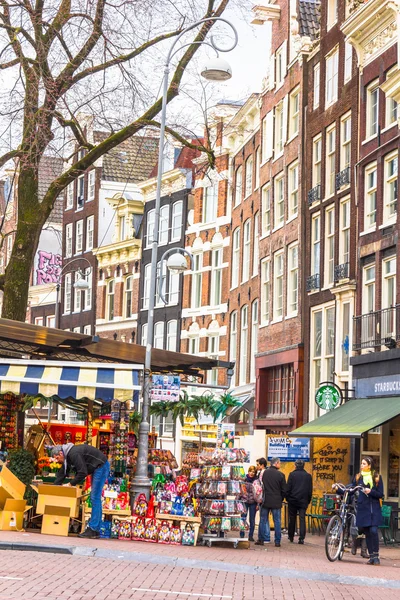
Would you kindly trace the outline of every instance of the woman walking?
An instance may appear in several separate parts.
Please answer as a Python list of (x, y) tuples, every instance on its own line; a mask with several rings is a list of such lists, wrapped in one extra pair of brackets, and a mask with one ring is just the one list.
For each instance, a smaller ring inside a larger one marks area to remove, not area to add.
[[(255, 466), (250, 466), (247, 473), (245, 482), (246, 488), (246, 493), (243, 498), (245, 500), (246, 512), (241, 515), (244, 522), (247, 518), (247, 514), (249, 514), (249, 541), (254, 541), (255, 520), (257, 508), (257, 503), (255, 498), (253, 484), (257, 477), (257, 471)], [(241, 537), (244, 537), (244, 532), (241, 532)]]

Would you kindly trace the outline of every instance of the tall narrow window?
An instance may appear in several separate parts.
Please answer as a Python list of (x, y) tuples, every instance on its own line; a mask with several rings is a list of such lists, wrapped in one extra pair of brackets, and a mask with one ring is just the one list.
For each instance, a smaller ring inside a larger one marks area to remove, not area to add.
[(258, 147), (256, 151), (255, 170), (255, 189), (258, 189), (260, 185), (260, 174), (261, 154), (260, 147)]
[(254, 215), (253, 236), (253, 263), (252, 276), (258, 275), (259, 259), (259, 211)]
[(271, 187), (269, 183), (262, 188), (262, 235), (266, 235), (270, 233), (271, 225)]
[(283, 253), (284, 252), (280, 251), (274, 254), (274, 272), (273, 307), (273, 317), (274, 321), (281, 320), (283, 316), (283, 276), (284, 272), (283, 265)]
[(315, 109), (319, 106), (320, 102), (320, 63), (317, 63), (314, 67), (313, 89), (313, 108)]
[(249, 218), (245, 223), (243, 229), (243, 248), (242, 271), (242, 283), (248, 281), (250, 272), (250, 254), (251, 232), (251, 221)]
[(66, 209), (68, 209), (73, 208), (74, 200), (74, 181), (67, 186), (67, 188)]
[(93, 168), (88, 174), (88, 201), (94, 200), (95, 196), (95, 176), (96, 172)]
[(287, 284), (287, 316), (295, 316), (298, 312), (298, 285), (299, 281), (298, 266), (298, 245), (297, 242), (288, 247), (288, 268), (287, 275), (288, 279)]
[[(81, 310), (81, 304), (82, 290), (78, 288), (74, 288), (74, 312), (80, 312)], [(74, 281), (75, 283), (79, 281), (81, 279), (81, 275), (80, 272), (75, 272)]]
[(210, 223), (215, 221), (217, 217), (218, 201), (218, 183), (203, 188), (203, 223)]
[(263, 325), (267, 324), (270, 320), (270, 296), (271, 292), (270, 277), (270, 260), (263, 260), (261, 263), (261, 321)]
[(167, 350), (173, 351), (176, 352), (177, 350), (177, 320), (172, 320), (167, 323)]
[(321, 382), (326, 381), (333, 381), (334, 365), (334, 344), (335, 322), (335, 306), (328, 306), (312, 312), (311, 331), (311, 386), (311, 394), (314, 395)]
[(283, 82), (284, 78), (286, 74), (286, 40), (277, 50), (275, 54), (275, 77), (276, 87), (280, 86)]
[(353, 47), (350, 43), (346, 41), (345, 44), (345, 54), (344, 75), (344, 83), (346, 83), (351, 79), (352, 75), (352, 61)]
[(151, 278), (150, 280), (151, 268), (151, 264), (149, 263), (145, 265), (144, 271), (143, 298), (143, 309), (144, 309), (148, 308), (149, 304), (150, 294), (150, 286)]
[(284, 138), (284, 103), (282, 100), (275, 108), (275, 117), (274, 138), (275, 142), (274, 151), (275, 154), (280, 154), (283, 152)]
[(341, 365), (342, 371), (347, 372), (349, 369), (349, 355), (350, 327), (350, 303), (349, 302), (342, 304), (342, 332), (341, 355)]
[(241, 308), (241, 320), (240, 343), (240, 354), (239, 377), (239, 383), (243, 384), (247, 383), (247, 368), (248, 346), (248, 306), (246, 305)]
[(159, 234), (159, 245), (163, 245), (168, 243), (169, 221), (169, 207), (170, 206), (166, 205), (161, 207), (160, 211)]
[(333, 286), (334, 280), (335, 252), (335, 215), (334, 206), (331, 206), (325, 210), (325, 262), (324, 275), (325, 279), (324, 283), (325, 287)]
[(179, 300), (179, 293), (180, 273), (175, 273), (169, 272), (168, 298), (168, 304), (177, 304)]
[(125, 318), (131, 318), (133, 314), (133, 278), (134, 277), (130, 276), (125, 279)]
[[(341, 118), (341, 136), (340, 145), (341, 143), (340, 152), (340, 170), (350, 169), (351, 159), (351, 115), (350, 113)], [(348, 183), (350, 182), (350, 170), (349, 172)]]
[(375, 136), (378, 132), (379, 116), (379, 82), (380, 81), (376, 80), (367, 87), (366, 119), (366, 136), (367, 138)]
[(253, 157), (252, 155), (247, 158), (245, 165), (245, 197), (249, 196), (252, 193), (253, 189)]
[(204, 255), (200, 252), (193, 254), (194, 267), (192, 273), (192, 289), (191, 304), (193, 308), (198, 308), (201, 306), (202, 292), (202, 276), (203, 256)]
[(153, 243), (154, 237), (155, 215), (155, 210), (153, 209), (148, 212), (147, 217), (146, 239), (146, 247), (148, 247)]
[(382, 262), (382, 308), (388, 310), (383, 310), (381, 316), (381, 337), (396, 339), (396, 329), (395, 324), (396, 318), (394, 308), (396, 304), (396, 257), (392, 256)]
[(231, 283), (231, 287), (233, 288), (237, 287), (239, 282), (240, 260), (240, 229), (238, 226), (233, 233), (232, 254), (232, 260)]
[(327, 128), (326, 133), (326, 168), (325, 197), (331, 197), (335, 192), (335, 185), (336, 165), (335, 167), (336, 150), (335, 146), (336, 142), (336, 129), (334, 125)]
[(337, 21), (337, 0), (327, 0), (327, 30), (329, 30)]
[(71, 311), (71, 305), (72, 283), (72, 274), (68, 272), (65, 276), (64, 285), (64, 313), (70, 313)]
[(183, 201), (178, 201), (173, 204), (172, 211), (172, 234), (171, 241), (176, 241), (180, 239), (182, 235), (182, 227), (183, 205)]
[(397, 213), (398, 183), (398, 152), (397, 150), (385, 157), (384, 170), (384, 175), (385, 179), (384, 184), (384, 222), (389, 221), (395, 218)]
[(107, 284), (107, 300), (106, 304), (107, 310), (107, 320), (110, 321), (114, 320), (114, 315), (115, 315), (114, 311), (115, 301), (115, 282), (114, 280), (110, 280)]
[(320, 274), (320, 213), (313, 215), (312, 222), (312, 243), (311, 266), (311, 274), (313, 275)]
[(229, 359), (232, 363), (237, 361), (237, 318), (238, 314), (236, 310), (231, 314), (230, 323), (230, 328), (229, 333), (230, 337), (229, 354)]
[(156, 322), (154, 326), (154, 347), (159, 349), (163, 349), (164, 347), (164, 322), (159, 321), (161, 322)]
[(282, 226), (284, 222), (284, 175), (277, 176), (274, 181), (274, 227), (275, 229)]
[(258, 350), (258, 300), (255, 300), (252, 305), (251, 314), (252, 314), (251, 331), (251, 336), (250, 359), (250, 381), (255, 381), (256, 376), (255, 361), (255, 356)]
[(91, 250), (93, 249), (94, 241), (94, 217), (93, 215), (89, 217), (88, 216), (86, 223), (86, 251)]
[(81, 253), (83, 249), (83, 220), (80, 220), (76, 222), (76, 234), (75, 249), (75, 253)]
[(294, 90), (296, 91), (291, 92), (289, 99), (289, 138), (293, 138), (294, 136), (298, 134), (299, 128), (300, 104), (300, 93), (299, 89)]
[[(169, 304), (169, 297), (167, 293), (167, 285), (166, 287), (167, 279), (167, 275), (169, 271), (165, 266), (164, 262), (159, 261), (157, 264), (156, 287), (156, 306), (164, 306), (164, 303), (159, 294), (159, 290), (161, 286), (161, 292), (167, 303)], [(160, 277), (161, 279), (161, 285), (160, 282)]]
[(118, 221), (119, 223), (119, 241), (124, 241), (126, 238), (126, 219), (125, 215), (121, 216), (120, 216)]
[(363, 313), (367, 313), (371, 312), (375, 310), (375, 264), (368, 266), (364, 268), (363, 273)]
[(146, 346), (147, 342), (147, 337), (148, 327), (147, 323), (146, 323), (142, 325), (141, 336), (141, 344), (142, 346)]
[(243, 170), (241, 166), (240, 165), (236, 171), (235, 182), (234, 206), (238, 206), (241, 202), (242, 198), (243, 178)]
[(376, 227), (377, 194), (377, 164), (375, 162), (365, 167), (365, 175), (364, 179), (365, 185), (364, 218), (364, 229), (368, 230)]
[(326, 59), (326, 80), (325, 99), (326, 107), (330, 106), (337, 101), (338, 97), (338, 62), (339, 52), (337, 47)]
[(66, 258), (68, 258), (72, 256), (72, 252), (73, 228), (73, 223), (70, 223), (66, 225), (65, 230), (65, 241), (66, 239), (65, 248), (66, 248), (65, 253)]
[(299, 181), (299, 169), (297, 161), (296, 163), (289, 166), (288, 171), (288, 217), (291, 218), (296, 216), (298, 211)]
[(217, 306), (221, 303), (222, 281), (222, 272), (223, 248), (218, 248), (213, 250), (212, 249), (211, 263), (212, 267), (211, 276), (211, 306)]
[(85, 189), (85, 178), (83, 174), (82, 176), (77, 179), (77, 209), (79, 209), (83, 208), (84, 203)]
[(320, 134), (313, 139), (313, 154), (312, 177), (312, 184), (313, 188), (316, 186), (321, 184), (321, 170), (322, 148), (322, 139)]
[(90, 310), (92, 306), (92, 268), (87, 268), (85, 269), (84, 274), (84, 278), (89, 287), (84, 291), (84, 310)]
[(270, 159), (272, 155), (273, 151), (273, 135), (271, 135), (273, 128), (273, 124), (274, 114), (273, 109), (267, 113), (266, 117), (262, 120), (262, 159), (263, 163)]
[(219, 334), (217, 333), (218, 334), (209, 335), (208, 340), (208, 353), (209, 357), (214, 358), (218, 358), (219, 354)]

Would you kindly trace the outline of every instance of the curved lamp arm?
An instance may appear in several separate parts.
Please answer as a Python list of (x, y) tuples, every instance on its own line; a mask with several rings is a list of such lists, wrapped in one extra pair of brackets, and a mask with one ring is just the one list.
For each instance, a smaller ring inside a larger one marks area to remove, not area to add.
[(60, 273), (60, 280), (57, 286), (60, 286), (61, 284), (62, 275), (65, 269), (71, 265), (73, 263), (77, 261), (85, 261), (88, 265), (90, 270), (89, 273), (89, 275), (92, 271), (92, 266), (88, 259), (84, 257), (77, 257), (67, 263), (61, 270)]
[(162, 256), (160, 260), (160, 269), (158, 285), (158, 295), (159, 297), (165, 305), (169, 304), (163, 293), (162, 289), (163, 275), (163, 268), (164, 262), (169, 254), (179, 253), (189, 257), (190, 261), (190, 270), (193, 271), (194, 267), (194, 259), (192, 254), (188, 251), (182, 248), (171, 248), (165, 252)]

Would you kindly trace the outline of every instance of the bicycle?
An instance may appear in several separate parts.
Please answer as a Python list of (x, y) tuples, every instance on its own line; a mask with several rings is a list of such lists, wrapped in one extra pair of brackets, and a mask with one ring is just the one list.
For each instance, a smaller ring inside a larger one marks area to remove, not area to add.
[(354, 507), (350, 504), (352, 495), (358, 491), (363, 491), (364, 487), (359, 485), (355, 486), (351, 485), (344, 485), (339, 483), (335, 485), (343, 491), (343, 494), (340, 507), (335, 515), (333, 515), (328, 524), (325, 536), (325, 550), (327, 558), (331, 562), (342, 559), (344, 553), (345, 543), (345, 533), (350, 524), (350, 519), (352, 519), (354, 514)]

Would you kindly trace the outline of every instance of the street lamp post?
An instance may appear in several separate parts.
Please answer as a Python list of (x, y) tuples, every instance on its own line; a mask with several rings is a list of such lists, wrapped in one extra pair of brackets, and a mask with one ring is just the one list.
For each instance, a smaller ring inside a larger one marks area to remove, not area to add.
[(154, 327), (154, 316), (157, 270), (157, 256), (160, 214), (161, 187), (163, 171), (163, 157), (165, 134), (167, 98), (170, 67), (171, 60), (176, 53), (184, 47), (192, 45), (191, 43), (184, 44), (175, 50), (176, 45), (187, 32), (207, 22), (213, 22), (220, 21), (230, 26), (234, 34), (234, 42), (230, 48), (220, 48), (212, 35), (208, 41), (193, 42), (200, 45), (204, 44), (213, 48), (218, 56), (213, 59), (202, 69), (201, 74), (206, 79), (217, 81), (228, 80), (232, 75), (231, 68), (227, 62), (219, 57), (219, 52), (228, 52), (236, 47), (238, 40), (237, 32), (234, 26), (226, 19), (219, 17), (211, 17), (200, 20), (184, 29), (175, 40), (168, 53), (165, 64), (163, 82), (163, 90), (160, 131), (158, 165), (154, 225), (152, 243), (149, 299), (146, 348), (145, 357), (143, 389), (142, 420), (139, 427), (139, 436), (138, 453), (136, 473), (131, 484), (131, 499), (132, 503), (137, 493), (145, 493), (148, 497), (151, 483), (148, 477), (148, 438), (150, 426), (149, 420), (151, 374), (151, 364)]

